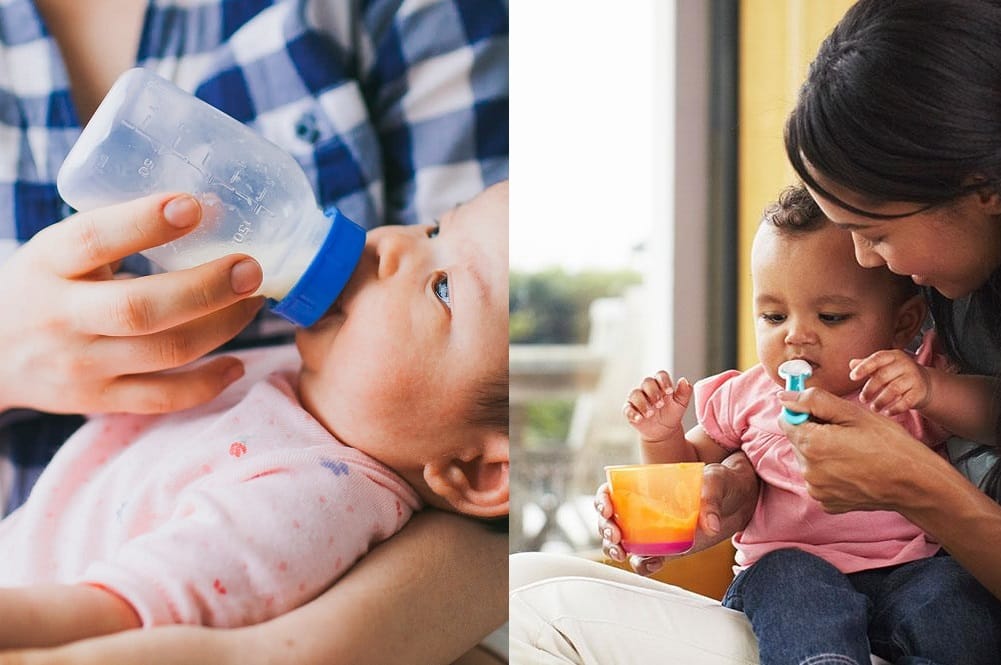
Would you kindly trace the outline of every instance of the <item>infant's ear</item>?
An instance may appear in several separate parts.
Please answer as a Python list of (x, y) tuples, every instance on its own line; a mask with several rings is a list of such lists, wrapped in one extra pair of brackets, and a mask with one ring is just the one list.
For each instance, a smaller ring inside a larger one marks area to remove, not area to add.
[(461, 452), (457, 455), (448, 459), (434, 461), (425, 465), (423, 473), (424, 479), (430, 489), (450, 505), (456, 512), (482, 518), (500, 517), (509, 513), (509, 436), (499, 433), (490, 433), (485, 436), (480, 446), (475, 449)]
[(927, 314), (927, 305), (923, 295), (919, 293), (909, 298), (898, 307), (894, 336), (894, 345), (898, 348), (906, 348), (919, 332)]

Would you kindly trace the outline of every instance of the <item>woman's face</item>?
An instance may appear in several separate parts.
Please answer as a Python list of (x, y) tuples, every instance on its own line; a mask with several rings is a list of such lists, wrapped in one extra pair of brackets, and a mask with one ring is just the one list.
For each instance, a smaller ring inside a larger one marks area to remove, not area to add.
[[(954, 299), (968, 295), (983, 284), (1001, 263), (1001, 198), (996, 194), (985, 198), (975, 192), (961, 197), (953, 202), (900, 218), (881, 220), (852, 213), (807, 187), (826, 216), (841, 228), (851, 232), (857, 261), (864, 267), (885, 265), (894, 273), (910, 276), (917, 284), (933, 287), (947, 298)], [(904, 214), (918, 209), (922, 205), (909, 202), (875, 203), (811, 170), (811, 174), (822, 187), (832, 195), (857, 208), (879, 214)]]

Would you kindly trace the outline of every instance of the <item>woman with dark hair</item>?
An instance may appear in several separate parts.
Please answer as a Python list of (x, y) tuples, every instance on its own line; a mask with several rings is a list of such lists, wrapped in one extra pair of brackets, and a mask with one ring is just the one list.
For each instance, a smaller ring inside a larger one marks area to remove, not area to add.
[[(1001, 376), (1001, 2), (982, 0), (862, 0), (852, 7), (821, 46), (787, 124), (786, 147), (793, 166), (827, 217), (852, 234), (858, 262), (864, 266), (884, 265), (923, 286), (944, 350), (964, 372)], [(1001, 472), (996, 447), (950, 440), (949, 461), (931, 451), (883, 415), (814, 388), (796, 395), (784, 394), (783, 406), (813, 415), (810, 423), (782, 428), (794, 445), (811, 495), (829, 512), (888, 510), (898, 512), (939, 541), (945, 551), (995, 596), (1001, 598)], [(757, 648), (745, 622), (709, 599), (620, 571), (540, 554), (513, 556), (511, 568), (512, 663), (642, 662), (648, 655), (663, 662), (712, 663), (757, 663)], [(751, 468), (739, 457), (723, 468), (714, 469), (709, 492), (711, 520), (703, 508), (700, 536), (709, 544), (742, 528), (743, 509), (758, 498)], [(657, 570), (661, 560), (630, 560), (641, 575)], [(949, 612), (931, 597), (922, 612)], [(603, 533), (606, 551), (619, 540), (614, 531)], [(984, 626), (969, 625), (970, 635)]]
[[(852, 7), (821, 46), (786, 127), (786, 148), (790, 161), (827, 217), (852, 234), (858, 262), (865, 267), (881, 265), (922, 285), (946, 351), (964, 372), (1001, 375), (1001, 4), (984, 0), (862, 0)], [(980, 489), (878, 415), (819, 391), (806, 391), (796, 402), (796, 409), (811, 412), (814, 422), (790, 432), (814, 496), (830, 511), (886, 509), (897, 511), (926, 530), (992, 593), (1001, 598), (1001, 485), (1001, 472), (996, 447), (951, 440), (951, 459)]]

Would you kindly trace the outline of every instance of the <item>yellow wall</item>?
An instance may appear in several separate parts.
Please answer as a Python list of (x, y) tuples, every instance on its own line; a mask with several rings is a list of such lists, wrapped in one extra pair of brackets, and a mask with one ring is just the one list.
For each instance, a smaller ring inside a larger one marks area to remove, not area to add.
[(782, 188), (794, 182), (794, 174), (786, 159), (782, 139), (784, 122), (819, 44), (851, 4), (852, 0), (740, 0), (740, 72), (738, 145), (739, 213), (739, 238), (738, 359), (740, 368), (747, 368), (756, 362), (754, 343), (749, 265), (750, 245), (762, 211), (767, 203), (773, 200)]

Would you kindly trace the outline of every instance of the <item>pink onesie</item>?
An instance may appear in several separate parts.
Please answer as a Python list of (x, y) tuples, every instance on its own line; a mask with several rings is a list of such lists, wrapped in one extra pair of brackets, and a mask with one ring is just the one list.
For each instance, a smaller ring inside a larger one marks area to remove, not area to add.
[[(903, 563), (933, 555), (941, 547), (919, 528), (898, 513), (889, 511), (857, 511), (829, 515), (807, 492), (792, 445), (778, 426), (781, 407), (775, 394), (782, 388), (772, 380), (760, 364), (743, 373), (733, 370), (699, 381), (694, 388), (698, 420), (709, 436), (727, 450), (741, 449), (749, 458), (762, 482), (757, 507), (747, 527), (732, 538), (737, 551), (735, 573), (750, 566), (765, 554), (776, 549), (794, 547), (821, 557), (845, 573)], [(916, 438), (933, 447), (942, 442), (947, 434), (913, 410), (893, 418)], [(917, 356), (920, 363), (928, 364), (928, 353)], [(857, 399), (857, 393), (845, 397)]]
[(87, 583), (108, 588), (130, 603), (146, 626), (175, 623), (230, 627), (260, 622), (297, 607), (319, 594), (377, 543), (395, 534), (421, 505), (416, 492), (393, 471), (359, 451), (341, 444), (299, 405), (294, 388), (299, 360), (293, 346), (246, 352), (247, 375), (207, 405), (164, 416), (111, 415), (92, 418), (66, 442), (44, 472), (25, 505), (0, 524), (0, 584)]

